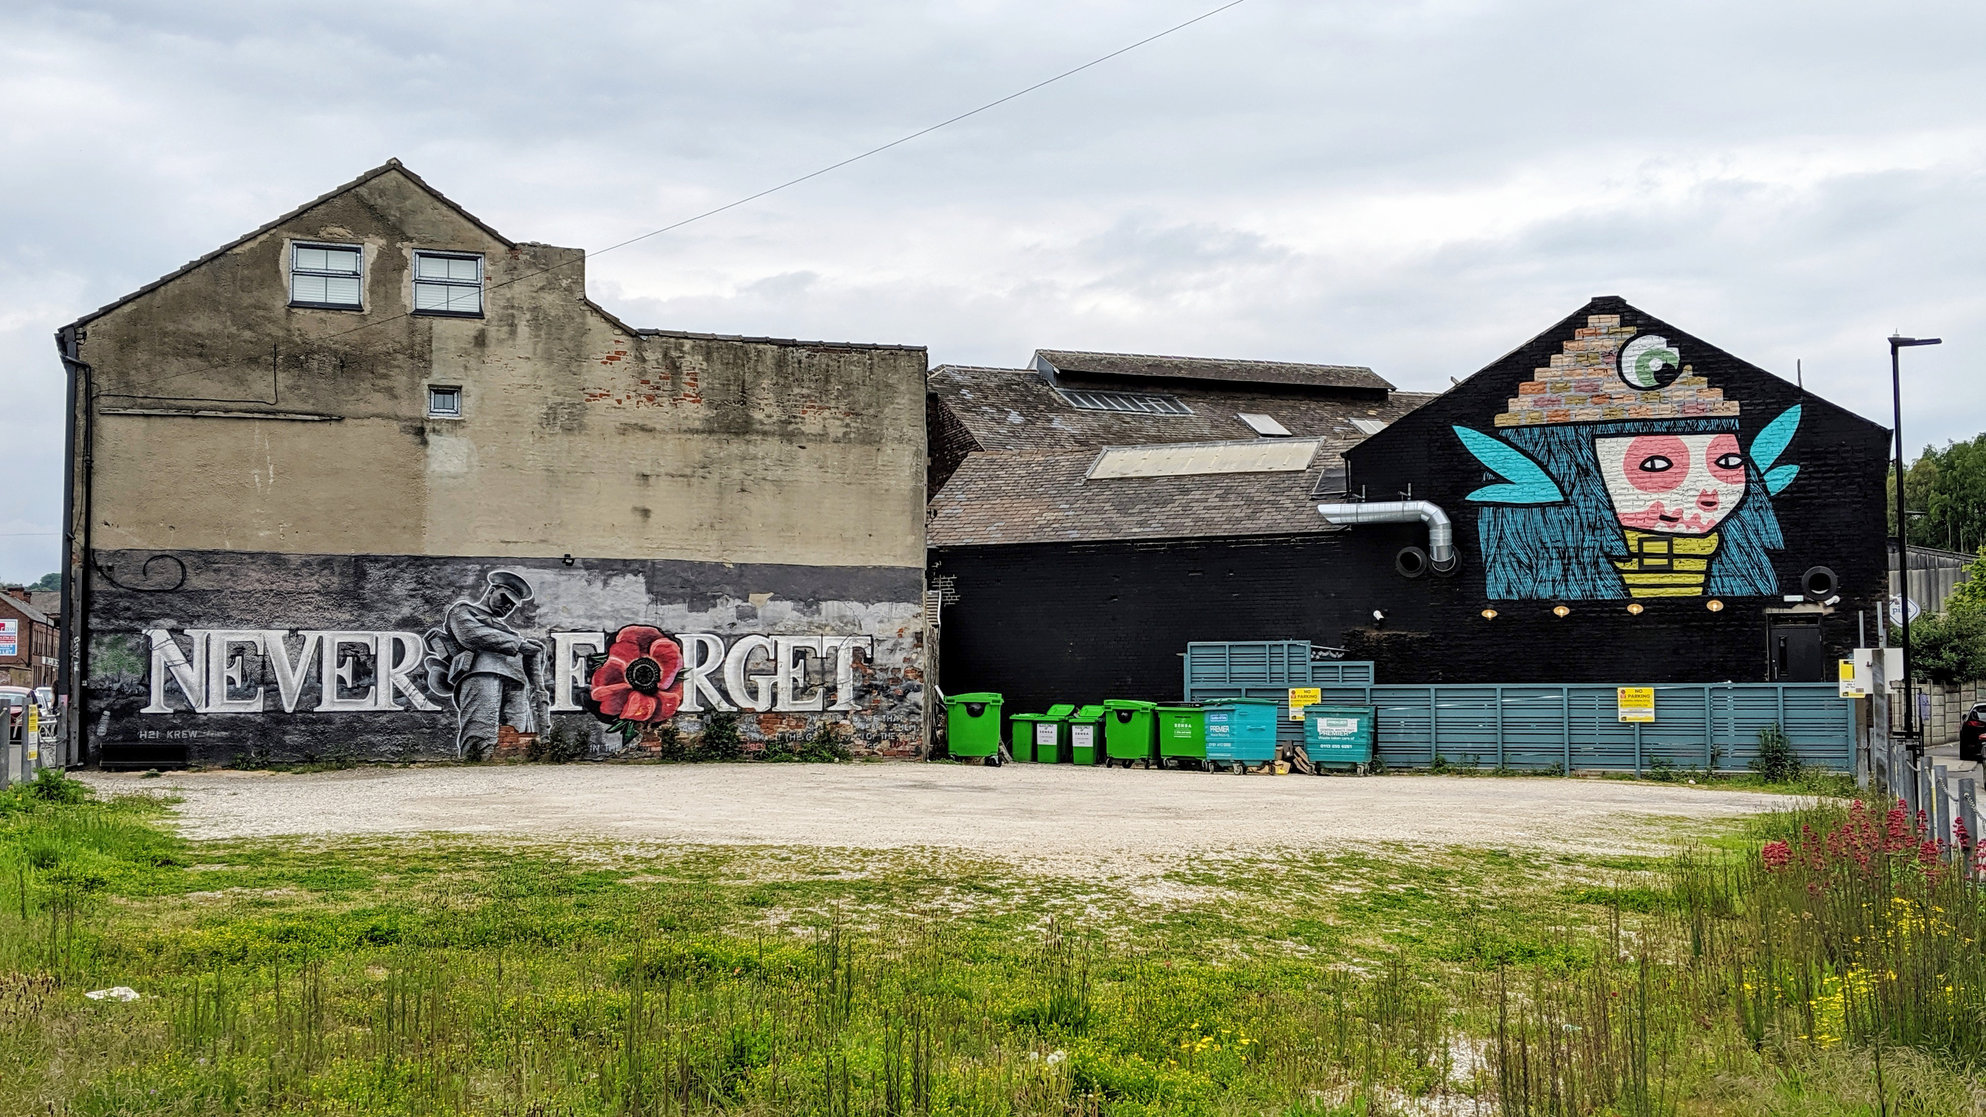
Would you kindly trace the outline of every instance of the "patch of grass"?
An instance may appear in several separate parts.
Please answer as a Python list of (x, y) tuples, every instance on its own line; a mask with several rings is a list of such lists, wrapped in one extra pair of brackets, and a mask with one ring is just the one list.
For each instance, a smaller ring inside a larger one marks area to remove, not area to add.
[[(0, 811), (0, 1112), (342, 1114), (1365, 1114), (1410, 1112), (1788, 1114), (1976, 1112), (1981, 1046), (1927, 1010), (1884, 1042), (1881, 1103), (1873, 1086), (1875, 998), (1856, 983), (1870, 959), (1826, 945), (1854, 942), (1849, 911), (1812, 907), (1807, 882), (1767, 875), (1759, 849), (1850, 818), (1828, 806), (1705, 831), (1737, 852), (1700, 845), (1679, 855), (1590, 857), (1506, 849), (1415, 848), (1207, 858), (1159, 874), (1109, 865), (1060, 877), (954, 852), (487, 842), (463, 838), (183, 842), (161, 826), (158, 800), (68, 801), (59, 793)], [(1982, 916), (1972, 892), (1922, 891), (1898, 861), (1892, 891), (1975, 936)], [(1939, 956), (1963, 1004), (1986, 1003), (1981, 967)], [(1898, 924), (1883, 962), (1910, 970), (1916, 924)], [(133, 1004), (85, 1000), (82, 991), (123, 984), (144, 994)], [(1845, 990), (1853, 1011), (1834, 1019), (1826, 1005)], [(1826, 936), (1799, 927), (1832, 919)]]

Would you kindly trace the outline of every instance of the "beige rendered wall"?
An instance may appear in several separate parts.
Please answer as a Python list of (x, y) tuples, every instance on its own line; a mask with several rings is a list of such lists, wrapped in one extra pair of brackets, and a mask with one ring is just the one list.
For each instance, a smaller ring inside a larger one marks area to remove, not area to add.
[[(386, 171), (87, 323), (79, 357), (92, 368), (91, 546), (99, 549), (250, 550), (306, 554), (555, 555), (921, 568), (923, 560), (925, 354), (922, 348), (812, 344), (636, 333), (585, 301), (583, 254), (540, 244), (507, 244), (396, 170)], [(365, 312), (287, 307), (287, 247), (292, 238), (365, 244)], [(409, 316), (413, 250), (480, 251), (486, 258), (485, 318)], [(337, 421), (183, 417), (116, 413), (167, 409), (327, 414)], [(462, 420), (426, 418), (428, 384), (463, 388)]]

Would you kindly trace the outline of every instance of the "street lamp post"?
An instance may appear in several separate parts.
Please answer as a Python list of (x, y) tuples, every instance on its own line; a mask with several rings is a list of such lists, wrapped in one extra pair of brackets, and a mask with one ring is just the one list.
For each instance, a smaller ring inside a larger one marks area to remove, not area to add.
[(1911, 648), (1908, 584), (1907, 529), (1904, 484), (1905, 475), (1904, 446), (1901, 424), (1900, 364), (1899, 353), (1901, 348), (1942, 344), (1940, 338), (1910, 338), (1893, 335), (1888, 338), (1892, 365), (1895, 446), (1896, 536), (1898, 563), (1898, 607), (1896, 611), (1900, 618), (1903, 689), (1905, 715), (1902, 735), (1913, 752), (1921, 752), (1921, 740), (1915, 721), (1915, 701), (1912, 685), (1910, 654)]

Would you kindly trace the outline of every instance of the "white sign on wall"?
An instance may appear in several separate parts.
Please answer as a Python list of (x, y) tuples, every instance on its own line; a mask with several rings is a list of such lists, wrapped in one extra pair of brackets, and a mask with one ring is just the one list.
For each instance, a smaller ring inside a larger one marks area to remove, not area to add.
[(19, 656), (19, 642), (18, 631), (19, 621), (14, 619), (0, 619), (0, 656)]

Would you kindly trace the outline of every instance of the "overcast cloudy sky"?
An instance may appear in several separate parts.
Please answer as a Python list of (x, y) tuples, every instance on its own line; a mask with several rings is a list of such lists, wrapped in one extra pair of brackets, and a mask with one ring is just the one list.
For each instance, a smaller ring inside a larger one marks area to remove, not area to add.
[[(1403, 387), (1436, 389), (1472, 372), (1596, 294), (1617, 294), (1788, 378), (1802, 359), (1809, 388), (1888, 423), (1887, 333), (1942, 334), (1944, 347), (1908, 353), (1905, 429), (1913, 450), (1986, 429), (1986, 6), (1977, 0), (1615, 3), (1563, 0), (1251, 0), (1196, 26), (949, 129), (749, 206), (602, 257), (588, 265), (593, 296), (634, 323), (692, 330), (927, 344), (933, 362), (1021, 364), (1035, 346), (1365, 363)], [(50, 336), (57, 327), (394, 155), (511, 238), (596, 248), (723, 203), (991, 100), (1216, 6), (1217, 0), (1074, 0), (577, 2), (185, 0), (0, 5), (0, 576), (28, 580), (58, 566), (62, 377)]]

